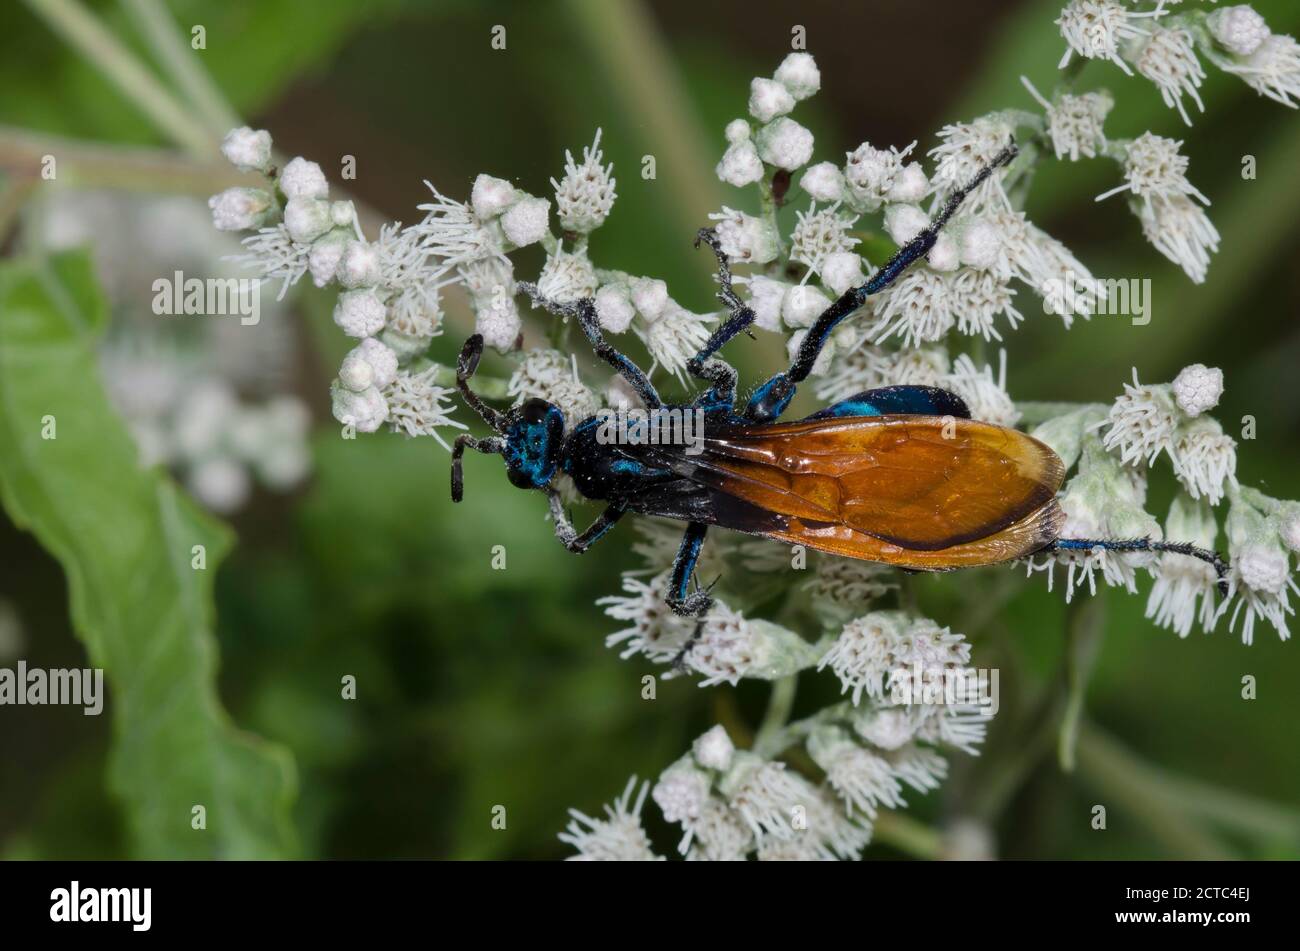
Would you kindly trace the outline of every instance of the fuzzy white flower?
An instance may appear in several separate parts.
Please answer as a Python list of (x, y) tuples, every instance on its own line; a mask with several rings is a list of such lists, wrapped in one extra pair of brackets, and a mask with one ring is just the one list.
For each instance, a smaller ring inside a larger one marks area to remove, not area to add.
[(579, 380), (573, 358), (557, 350), (535, 348), (526, 351), (507, 384), (507, 394), (515, 398), (517, 405), (530, 397), (540, 398), (557, 406), (571, 425), (594, 414), (599, 407), (598, 397)]
[(854, 729), (858, 736), (880, 749), (888, 751), (899, 749), (910, 742), (915, 735), (924, 717), (929, 715), (925, 708), (913, 706), (880, 706), (863, 710), (853, 721)]
[(715, 228), (721, 248), (734, 262), (749, 264), (764, 264), (775, 260), (779, 253), (780, 239), (775, 227), (765, 220), (724, 206), (721, 212), (711, 213), (708, 217), (715, 222)]
[(1204, 112), (1204, 106), (1199, 94), (1199, 89), (1205, 77), (1205, 72), (1195, 53), (1191, 33), (1185, 29), (1156, 27), (1139, 50), (1135, 62), (1138, 73), (1151, 81), (1157, 86), (1166, 105), (1177, 109), (1185, 124), (1192, 125), (1182, 100), (1183, 95), (1190, 96), (1200, 112)]
[(1186, 195), (1156, 195), (1138, 206), (1138, 215), (1144, 236), (1156, 250), (1183, 269), (1194, 283), (1203, 283), (1207, 276), (1211, 254), (1218, 251), (1221, 236), (1204, 210)]
[(849, 251), (859, 242), (850, 233), (856, 218), (840, 213), (838, 203), (818, 211), (814, 202), (807, 212), (798, 212), (796, 225), (792, 233), (790, 259), (805, 264), (814, 274), (819, 272), (827, 256), (840, 252)]
[(787, 87), (781, 83), (771, 79), (756, 78), (751, 81), (748, 109), (751, 115), (761, 123), (768, 123), (777, 117), (787, 115), (795, 107), (795, 99)]
[[(419, 251), (439, 257), (450, 268), (501, 253), (498, 239), (479, 219), (468, 205), (443, 195), (428, 181), (424, 183), (432, 193), (434, 200), (417, 206), (426, 216), (408, 230), (410, 239), (418, 242)], [(540, 199), (522, 199), (512, 206), (512, 211), (527, 201), (543, 201), (548, 208), (550, 203)]]
[(451, 398), (457, 391), (435, 384), (438, 367), (430, 367), (416, 372), (400, 370), (394, 381), (382, 390), (389, 407), (388, 422), (392, 431), (404, 433), (407, 437), (432, 436), (445, 448), (450, 448), (437, 430), (447, 427), (465, 429), (465, 425), (449, 418), (456, 407)]
[(911, 347), (941, 339), (956, 323), (955, 302), (951, 282), (948, 276), (927, 267), (919, 267), (911, 270), (886, 292), (877, 306), (878, 319), (874, 331), (877, 344), (895, 335), (902, 337), (904, 347)]
[(755, 137), (755, 143), (760, 157), (764, 162), (786, 171), (794, 171), (807, 163), (812, 156), (814, 144), (813, 135), (809, 130), (790, 118), (781, 116), (761, 128)]
[(506, 239), (515, 247), (525, 247), (541, 241), (549, 232), (549, 200), (530, 196), (519, 199), (502, 214), (499, 220)]
[(383, 301), (372, 288), (344, 291), (338, 296), (333, 313), (334, 322), (349, 336), (360, 338), (373, 337), (384, 327), (387, 310)]
[(793, 328), (810, 328), (816, 320), (827, 308), (831, 302), (828, 297), (815, 287), (807, 285), (797, 285), (789, 289), (782, 301), (781, 317), (786, 326)]
[(764, 175), (764, 168), (756, 147), (752, 141), (743, 140), (729, 146), (724, 153), (715, 170), (719, 180), (737, 187), (743, 187), (761, 181)]
[(1231, 568), (1229, 574), (1230, 597), (1219, 608), (1220, 618), (1231, 608), (1229, 629), (1235, 631), (1238, 618), (1242, 620), (1242, 640), (1246, 645), (1252, 644), (1255, 622), (1260, 617), (1271, 623), (1283, 641), (1290, 638), (1286, 618), (1295, 612), (1289, 602), (1290, 593), (1300, 591), (1291, 575), (1289, 557), (1274, 528), (1265, 516), (1244, 502), (1236, 501), (1230, 509), (1225, 528), (1228, 539)]
[[(931, 182), (938, 192), (947, 193), (965, 186), (981, 171), (990, 165), (1013, 139), (1013, 128), (1007, 120), (998, 114), (990, 114), (968, 122), (949, 124), (939, 131), (941, 143), (929, 152), (937, 163)], [(969, 209), (977, 209), (992, 202), (1000, 207), (1007, 204), (1001, 181), (1005, 173), (1004, 169), (993, 173), (967, 200)]]
[(548, 255), (537, 282), (538, 290), (541, 296), (563, 304), (594, 296), (598, 282), (594, 267), (584, 250), (569, 252), (558, 249), (555, 253)]
[(845, 179), (840, 169), (830, 162), (822, 162), (813, 165), (805, 170), (800, 180), (800, 187), (814, 200), (829, 203), (839, 201), (844, 198)]
[[(1217, 576), (1214, 567), (1202, 561), (1176, 553), (1163, 553), (1152, 568), (1154, 583), (1147, 601), (1145, 615), (1158, 625), (1170, 629), (1184, 639), (1197, 619), (1206, 633), (1212, 629), (1217, 618), (1216, 591)], [(1175, 498), (1165, 525), (1166, 537), (1186, 542), (1214, 551), (1218, 530), (1214, 515), (1208, 504), (1180, 495)]]
[(1144, 461), (1150, 465), (1162, 451), (1173, 454), (1173, 439), (1178, 422), (1174, 401), (1169, 387), (1141, 385), (1134, 367), (1132, 385), (1124, 384), (1124, 393), (1113, 403), (1107, 418), (1108, 427), (1103, 438), (1103, 444), (1107, 450), (1118, 450), (1122, 461), (1130, 466)]
[(670, 572), (665, 571), (647, 583), (625, 573), (621, 583), (624, 595), (610, 595), (598, 599), (596, 604), (604, 608), (607, 615), (619, 621), (630, 622), (629, 626), (608, 636), (606, 640), (606, 647), (623, 647), (620, 655), (624, 660), (642, 652), (650, 660), (659, 663), (667, 662), (675, 657), (692, 632), (692, 625), (671, 612), (664, 601)]
[(620, 281), (601, 286), (595, 294), (595, 307), (600, 327), (607, 332), (616, 334), (626, 332), (637, 312), (632, 303), (629, 286), (624, 282)]
[(1155, 12), (1135, 13), (1116, 0), (1070, 0), (1056, 21), (1067, 44), (1067, 49), (1058, 67), (1064, 68), (1074, 53), (1089, 59), (1107, 59), (1131, 76), (1131, 71), (1120, 55), (1121, 46), (1127, 41), (1145, 35), (1146, 31), (1134, 24), (1135, 19), (1156, 16)]
[(862, 285), (866, 280), (862, 258), (857, 254), (847, 250), (828, 253), (820, 263), (819, 274), (822, 285), (836, 295), (841, 295), (850, 289)]
[(346, 244), (337, 269), (337, 276), (340, 283), (346, 288), (356, 288), (376, 285), (382, 280), (379, 250), (369, 242), (351, 240)]
[(972, 418), (1010, 428), (1016, 426), (1020, 420), (1021, 414), (1006, 389), (1006, 353), (1004, 349), (1000, 354), (1000, 369), (998, 377), (994, 377), (992, 368), (987, 365), (979, 370), (970, 355), (962, 354), (954, 361), (952, 371), (945, 381), (946, 387), (961, 397), (970, 409)]
[(616, 180), (612, 177), (613, 165), (602, 165), (603, 159), (600, 144), (602, 130), (597, 129), (592, 146), (584, 148), (582, 164), (576, 163), (571, 153), (566, 150), (565, 173), (561, 181), (550, 179), (556, 195), (557, 216), (564, 230), (577, 234), (588, 234), (604, 223), (617, 196), (615, 192)]
[(792, 286), (787, 283), (756, 274), (745, 279), (749, 294), (749, 304), (755, 315), (755, 325), (762, 329), (774, 332), (781, 330), (782, 310), (785, 297)]
[(1180, 427), (1175, 437), (1173, 456), (1175, 474), (1193, 499), (1204, 497), (1213, 505), (1218, 505), (1229, 486), (1235, 487), (1237, 483), (1235, 472), (1236, 466), (1235, 441), (1224, 433), (1216, 420), (1206, 417), (1186, 423)]
[(1206, 23), (1214, 40), (1231, 53), (1240, 57), (1248, 57), (1255, 53), (1271, 34), (1265, 19), (1248, 4), (1219, 8), (1208, 15)]
[(1214, 63), (1225, 71), (1238, 76), (1259, 94), (1288, 107), (1295, 108), (1300, 104), (1300, 45), (1292, 36), (1275, 34), (1265, 38), (1256, 51), (1243, 60), (1226, 57), (1212, 57)]
[[(910, 744), (887, 757), (893, 773), (902, 781), (920, 793), (924, 793), (937, 789), (948, 772), (948, 764), (944, 757), (934, 750), (915, 744)], [(940, 724), (951, 723), (958, 718), (940, 714), (934, 718)], [(978, 751), (969, 744), (964, 750), (974, 756)]]
[(715, 725), (695, 740), (692, 748), (695, 759), (701, 766), (718, 771), (726, 771), (730, 766), (735, 748), (724, 727)]
[(851, 816), (855, 810), (875, 819), (879, 807), (899, 808), (904, 805), (901, 795), (901, 787), (887, 761), (861, 746), (845, 731), (836, 727), (818, 729), (810, 737), (807, 744), (809, 753), (826, 774), (829, 782), (842, 799)]
[(892, 612), (874, 612), (855, 619), (844, 625), (838, 638), (818, 664), (818, 671), (828, 666), (841, 682), (843, 692), (852, 694), (852, 701), (856, 706), (864, 695), (880, 700), (884, 695), (886, 675), (894, 665), (894, 648), (902, 633), (904, 622), (900, 616)]
[(657, 365), (675, 376), (682, 377), (689, 359), (703, 347), (710, 334), (710, 325), (716, 318), (712, 315), (695, 314), (670, 301), (660, 317), (643, 328), (638, 324), (634, 329), (645, 343)]
[(347, 232), (336, 228), (312, 243), (307, 260), (308, 268), (315, 286), (324, 287), (336, 279), (345, 249), (352, 239)]
[(480, 173), (475, 179), (471, 192), (471, 205), (475, 216), (484, 221), (498, 217), (519, 198), (519, 192), (509, 181)]
[(719, 785), (731, 806), (748, 826), (760, 843), (766, 836), (788, 841), (795, 836), (792, 823), (795, 807), (806, 809), (818, 798), (818, 792), (807, 780), (787, 768), (783, 762), (765, 761), (748, 751), (737, 751), (731, 768)]
[(251, 171), (266, 172), (269, 167), (272, 143), (270, 133), (264, 130), (255, 130), (245, 126), (230, 130), (225, 136), (221, 144), (221, 150), (224, 157), (242, 171)]
[(323, 172), (318, 164), (300, 157), (295, 157), (288, 162), (281, 171), (278, 181), (281, 192), (290, 200), (298, 198), (307, 199), (325, 199), (328, 194), (328, 182)]
[(508, 258), (488, 258), (462, 266), (457, 273), (469, 294), (471, 305), (475, 313), (475, 330), (484, 337), (485, 344), (501, 350), (512, 348), (520, 334), (522, 322), (514, 292), (515, 283), (512, 264)]
[(365, 338), (345, 356), (339, 371), (339, 380), (348, 389), (360, 392), (376, 386), (382, 389), (392, 383), (396, 378), (398, 367), (398, 356), (388, 347), (375, 338)]
[(218, 513), (229, 513), (241, 507), (247, 500), (251, 492), (251, 481), (248, 469), (237, 460), (222, 455), (201, 460), (194, 465), (186, 479), (187, 488), (204, 506)]
[(1172, 385), (1174, 397), (1180, 409), (1191, 417), (1196, 417), (1217, 405), (1224, 391), (1224, 375), (1221, 369), (1208, 367), (1203, 364), (1197, 363), (1185, 367), (1175, 378)]
[(653, 788), (651, 795), (667, 822), (685, 823), (698, 818), (710, 794), (711, 781), (708, 773), (692, 764), (689, 759), (683, 759), (672, 765), (662, 773)]
[(1123, 161), (1126, 183), (1097, 196), (1096, 200), (1101, 201), (1113, 195), (1126, 191), (1149, 202), (1154, 197), (1193, 196), (1206, 206), (1210, 205), (1209, 199), (1193, 186), (1186, 177), (1189, 161), (1180, 151), (1182, 142), (1147, 132), (1127, 144)]
[(886, 150), (878, 149), (865, 141), (852, 152), (848, 153), (844, 171), (844, 181), (847, 188), (846, 198), (857, 211), (874, 212), (887, 200), (901, 200), (890, 196), (904, 174), (904, 160), (914, 148), (916, 143), (911, 143), (900, 152), (895, 146)]
[(737, 118), (729, 122), (724, 130), (724, 134), (726, 141), (730, 144), (736, 144), (750, 139), (752, 134), (752, 129), (749, 122), (742, 118)]
[(633, 281), (630, 290), (630, 299), (639, 314), (648, 322), (656, 321), (663, 315), (669, 304), (667, 285), (663, 280), (643, 277)]
[(914, 204), (890, 204), (884, 212), (884, 226), (894, 243), (901, 246), (907, 244), (929, 226), (929, 218), (924, 211)]
[(798, 102), (804, 100), (819, 92), (821, 80), (820, 72), (812, 55), (806, 52), (793, 52), (787, 55), (774, 73), (774, 79), (785, 87)]
[(1058, 94), (1052, 102), (1047, 101), (1026, 77), (1022, 76), (1020, 81), (1046, 112), (1048, 134), (1057, 160), (1068, 155), (1071, 161), (1078, 161), (1080, 157), (1095, 158), (1105, 146), (1104, 121), (1114, 105), (1114, 99), (1105, 91), (1088, 92), (1081, 95)]
[(356, 392), (344, 386), (337, 379), (330, 388), (333, 415), (341, 423), (355, 427), (357, 431), (365, 433), (375, 432), (387, 420), (389, 412), (388, 404), (380, 390), (373, 386), (361, 392)]
[(714, 861), (743, 861), (755, 844), (753, 832), (737, 812), (724, 801), (716, 796), (710, 796), (703, 805), (698, 816), (686, 823), (686, 834), (678, 848), (691, 859)]
[(558, 836), (561, 841), (577, 850), (578, 854), (568, 859), (580, 861), (661, 861), (662, 857), (655, 855), (640, 820), (640, 814), (650, 785), (646, 782), (637, 791), (637, 778), (633, 776), (622, 794), (610, 805), (605, 805), (605, 819), (596, 819), (576, 810), (570, 809), (571, 820), (565, 831)]
[(229, 231), (248, 230), (262, 226), (273, 214), (275, 207), (273, 198), (266, 190), (244, 187), (231, 187), (209, 198), (208, 205), (212, 212), (213, 224), (218, 230)]

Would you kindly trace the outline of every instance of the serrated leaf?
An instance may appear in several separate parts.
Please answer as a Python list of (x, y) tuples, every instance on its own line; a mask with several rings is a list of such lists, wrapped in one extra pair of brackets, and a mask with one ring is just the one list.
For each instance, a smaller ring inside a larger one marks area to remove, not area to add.
[[(105, 309), (87, 253), (74, 252), (47, 259), (14, 260), (0, 265), (0, 500), (15, 524), (33, 533), (61, 564), (67, 577), (74, 627), (87, 648), (90, 665), (104, 668), (115, 739), (109, 770), (110, 787), (122, 800), (137, 856), (151, 858), (266, 858), (290, 856), (294, 847), (289, 815), (295, 785), (294, 766), (287, 752), (237, 730), (219, 702), (215, 684), (218, 651), (213, 629), (212, 587), (216, 567), (232, 541), (229, 530), (196, 507), (161, 471), (143, 471), (128, 432), (110, 407), (98, 376), (94, 348), (104, 323)], [(191, 568), (195, 545), (205, 546), (206, 569)], [(192, 809), (205, 807), (206, 829), (192, 829)], [(54, 438), (43, 438), (43, 427), (52, 420)]]

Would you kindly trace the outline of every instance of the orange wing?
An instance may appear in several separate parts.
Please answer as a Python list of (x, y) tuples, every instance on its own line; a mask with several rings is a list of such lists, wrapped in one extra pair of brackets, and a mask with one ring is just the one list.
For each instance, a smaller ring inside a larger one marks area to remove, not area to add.
[(930, 570), (989, 564), (1025, 556), (1056, 538), (1065, 517), (1054, 500), (1065, 475), (1061, 461), (1049, 447), (1019, 431), (971, 420), (912, 415), (823, 419), (753, 427), (730, 427), (710, 434), (700, 455), (686, 457), (675, 469), (687, 478), (783, 518), (763, 531), (767, 536), (850, 557)]

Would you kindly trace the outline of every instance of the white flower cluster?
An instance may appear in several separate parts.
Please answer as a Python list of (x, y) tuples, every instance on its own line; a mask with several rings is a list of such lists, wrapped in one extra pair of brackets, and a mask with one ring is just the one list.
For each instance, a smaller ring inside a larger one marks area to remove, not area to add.
[(1162, 2), (1153, 10), (1135, 11), (1120, 0), (1069, 0), (1057, 23), (1068, 47), (1059, 65), (1066, 68), (1073, 56), (1110, 61), (1128, 75), (1137, 74), (1154, 83), (1166, 105), (1177, 110), (1186, 124), (1192, 124), (1183, 96), (1187, 96), (1201, 112), (1205, 111), (1199, 92), (1206, 75), (1197, 52), (1215, 66), (1242, 79), (1258, 93), (1293, 108), (1300, 104), (1300, 45), (1291, 36), (1272, 34), (1262, 16), (1247, 4), (1175, 13)]
[[(1061, 537), (1114, 540), (1165, 539), (1214, 551), (1220, 528), (1214, 509), (1226, 500), (1230, 504), (1225, 524), (1230, 568), (1227, 597), (1220, 600), (1213, 566), (1177, 553), (1093, 551), (1065, 553), (1029, 568), (1049, 570), (1060, 560), (1067, 565), (1067, 598), (1083, 583), (1094, 591), (1098, 572), (1106, 583), (1137, 592), (1137, 572), (1144, 569), (1155, 579), (1147, 604), (1147, 616), (1185, 638), (1197, 621), (1207, 633), (1226, 615), (1233, 631), (1240, 619), (1243, 642), (1252, 643), (1256, 619), (1264, 618), (1287, 640), (1290, 593), (1297, 590), (1289, 553), (1297, 550), (1300, 504), (1274, 499), (1239, 485), (1236, 475), (1236, 443), (1210, 414), (1225, 391), (1222, 371), (1196, 364), (1184, 368), (1171, 384), (1143, 385), (1135, 378), (1110, 407), (1085, 406), (1042, 423), (1033, 434), (1053, 447), (1069, 466), (1078, 460), (1078, 472), (1066, 486), (1061, 502), (1067, 518)], [(1160, 525), (1145, 509), (1149, 467), (1165, 456), (1183, 491), (1173, 502), (1162, 533)]]

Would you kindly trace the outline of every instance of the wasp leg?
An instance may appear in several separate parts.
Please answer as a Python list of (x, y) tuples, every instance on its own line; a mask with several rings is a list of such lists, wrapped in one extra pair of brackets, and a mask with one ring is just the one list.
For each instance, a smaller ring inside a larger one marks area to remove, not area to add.
[(580, 533), (575, 530), (563, 507), (563, 503), (559, 493), (554, 490), (548, 490), (549, 503), (556, 535), (569, 551), (577, 553), (584, 552), (603, 537), (620, 519), (625, 513), (625, 509), (617, 505), (609, 505), (587, 529)]
[(501, 453), (505, 445), (502, 439), (494, 438), (478, 439), (467, 434), (462, 434), (455, 439), (452, 454), (451, 497), (453, 502), (460, 502), (463, 497), (463, 482), (462, 459), (465, 449), (469, 448), (485, 454)]
[(688, 595), (687, 590), (696, 566), (708, 526), (699, 522), (689, 522), (674, 561), (669, 590), (665, 600), (676, 615), (687, 617), (699, 617), (706, 613), (714, 602), (707, 590), (698, 590)]
[(759, 422), (772, 421), (779, 417), (794, 395), (798, 383), (806, 379), (834, 329), (846, 318), (858, 310), (868, 297), (886, 290), (912, 265), (932, 250), (941, 231), (966, 197), (990, 177), (996, 169), (1009, 163), (1017, 153), (1015, 145), (1010, 143), (990, 164), (986, 166), (966, 185), (952, 193), (930, 225), (901, 248), (863, 285), (848, 290), (821, 314), (803, 339), (798, 353), (787, 370), (774, 376), (755, 391), (744, 412), (745, 418)]
[(697, 247), (701, 241), (709, 245), (717, 258), (720, 289), (717, 295), (731, 314), (710, 337), (701, 350), (688, 361), (686, 367), (691, 374), (709, 383), (709, 390), (695, 401), (695, 405), (712, 410), (734, 408), (737, 377), (736, 371), (722, 359), (714, 359), (715, 354), (733, 338), (742, 332), (746, 332), (755, 319), (754, 311), (743, 303), (733, 289), (729, 258), (722, 248), (713, 228), (704, 228), (699, 231), (695, 242)]
[(518, 289), (529, 296), (533, 303), (558, 316), (575, 318), (598, 357), (610, 365), (631, 385), (647, 408), (660, 408), (664, 403), (644, 372), (624, 354), (604, 339), (596, 313), (594, 301), (590, 298), (583, 298), (570, 303), (562, 303), (542, 296), (535, 282), (518, 282)]
[(1118, 552), (1149, 552), (1173, 553), (1196, 558), (1212, 566), (1216, 572), (1218, 589), (1224, 597), (1228, 597), (1230, 589), (1228, 576), (1230, 565), (1219, 553), (1187, 543), (1163, 542), (1144, 538), (1125, 540), (1057, 539), (1043, 551), (1090, 551), (1096, 548)]

